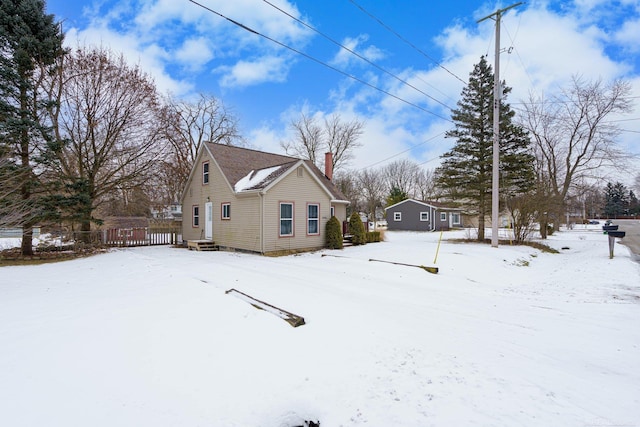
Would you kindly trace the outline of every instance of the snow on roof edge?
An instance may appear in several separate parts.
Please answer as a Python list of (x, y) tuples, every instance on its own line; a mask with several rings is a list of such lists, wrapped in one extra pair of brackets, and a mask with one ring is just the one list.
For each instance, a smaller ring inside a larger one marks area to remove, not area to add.
[(270, 175), (280, 169), (284, 165), (279, 165), (271, 167), (255, 171), (256, 170), (251, 170), (248, 174), (239, 180), (234, 186), (234, 190), (237, 192), (241, 192), (255, 187), (266, 179)]

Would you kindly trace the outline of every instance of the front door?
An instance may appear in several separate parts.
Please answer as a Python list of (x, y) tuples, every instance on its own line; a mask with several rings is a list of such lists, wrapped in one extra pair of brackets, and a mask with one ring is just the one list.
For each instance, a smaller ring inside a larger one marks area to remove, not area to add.
[(205, 205), (205, 239), (210, 240), (212, 240), (213, 216), (213, 203), (211, 202), (206, 202)]

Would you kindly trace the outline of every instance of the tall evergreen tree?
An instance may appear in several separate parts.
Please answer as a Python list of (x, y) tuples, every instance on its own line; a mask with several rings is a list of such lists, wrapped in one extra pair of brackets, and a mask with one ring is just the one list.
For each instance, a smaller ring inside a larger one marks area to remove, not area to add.
[[(493, 107), (493, 72), (485, 58), (481, 57), (480, 63), (476, 64), (470, 76), (468, 85), (462, 90), (461, 99), (457, 104), (459, 108), (452, 110), (452, 119), (456, 127), (446, 133), (446, 137), (457, 139), (452, 149), (441, 156), (443, 163), (437, 170), (438, 182), (448, 196), (464, 205), (469, 211), (477, 214), (479, 222), (478, 240), (484, 240), (484, 224), (491, 211), (492, 187)], [(506, 98), (511, 89), (503, 84), (500, 108), (500, 174), (501, 202), (507, 197), (514, 197), (529, 191), (533, 187), (534, 179), (533, 157), (528, 151), (530, 141), (525, 130), (512, 122), (515, 113), (506, 102)]]
[(404, 191), (397, 187), (393, 187), (390, 192), (390, 193), (387, 197), (387, 206), (391, 206), (409, 198), (408, 194)]
[(621, 182), (617, 182), (613, 185), (610, 181), (605, 188), (605, 205), (604, 212), (607, 217), (615, 217), (623, 214), (628, 211), (629, 203), (627, 189)]
[(43, 204), (39, 202), (39, 176), (45, 169), (44, 165), (54, 157), (50, 152), (60, 146), (52, 135), (50, 127), (43, 123), (42, 113), (52, 101), (46, 92), (41, 87), (42, 80), (63, 53), (62, 45), (63, 37), (60, 27), (54, 20), (54, 16), (45, 13), (45, 2), (41, 0), (0, 0), (0, 94), (0, 142), (4, 147), (2, 151), (7, 151), (16, 171), (16, 178), (20, 187), (15, 206), (21, 210), (20, 223), (23, 229), (22, 242), (22, 254), (29, 255), (33, 254), (32, 241), (32, 227), (44, 216)]

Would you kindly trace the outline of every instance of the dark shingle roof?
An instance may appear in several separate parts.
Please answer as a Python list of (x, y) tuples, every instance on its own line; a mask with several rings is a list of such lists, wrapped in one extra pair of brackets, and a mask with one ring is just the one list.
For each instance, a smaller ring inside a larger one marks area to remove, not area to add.
[[(295, 165), (300, 159), (292, 157), (264, 152), (240, 147), (206, 142), (206, 146), (226, 177), (230, 185), (234, 187), (241, 179), (246, 177), (253, 172), (252, 176), (259, 171), (270, 168), (281, 166), (259, 182), (252, 183), (251, 187), (245, 187), (244, 190), (255, 190), (264, 188)], [(305, 160), (306, 164), (320, 181), (327, 189), (335, 200), (347, 200), (341, 191), (309, 160)]]
[(297, 161), (297, 159), (291, 157), (268, 153), (239, 147), (207, 142), (205, 144), (216, 161), (229, 182), (233, 186), (241, 179), (249, 174), (250, 172)]

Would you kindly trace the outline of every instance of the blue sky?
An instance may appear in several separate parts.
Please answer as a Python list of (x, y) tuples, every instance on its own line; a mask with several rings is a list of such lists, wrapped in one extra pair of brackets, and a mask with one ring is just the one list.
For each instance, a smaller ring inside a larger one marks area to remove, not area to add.
[[(345, 119), (359, 118), (367, 125), (351, 169), (380, 166), (407, 157), (428, 167), (438, 166), (438, 156), (454, 144), (442, 134), (451, 127), (449, 106), (454, 108), (470, 72), (482, 54), (494, 63), (494, 22), (490, 20), (479, 24), (475, 21), (515, 2), (399, 0), (302, 0), (295, 2), (280, 0), (198, 0), (201, 4), (277, 42), (256, 35), (186, 0), (47, 0), (47, 11), (64, 22), (68, 46), (98, 44), (119, 52), (153, 76), (160, 91), (186, 100), (198, 93), (214, 94), (238, 116), (243, 134), (254, 148), (281, 153), (280, 141), (291, 139), (290, 122), (303, 112), (320, 118), (338, 112)], [(508, 11), (503, 17), (501, 47), (511, 50), (501, 53), (501, 77), (514, 89), (508, 100), (514, 105), (533, 94), (549, 96), (565, 87), (574, 75), (607, 81), (621, 77), (632, 83), (635, 111), (620, 118), (624, 131), (619, 142), (630, 151), (640, 152), (640, 1), (620, 0), (533, 1)], [(327, 39), (333, 39), (368, 60), (364, 61)], [(319, 32), (314, 32), (287, 15), (307, 23)], [(315, 59), (309, 59), (282, 46), (283, 44)], [(363, 85), (346, 74), (368, 83)], [(371, 87), (393, 94), (394, 98)], [(343, 72), (332, 70), (319, 61)]]

